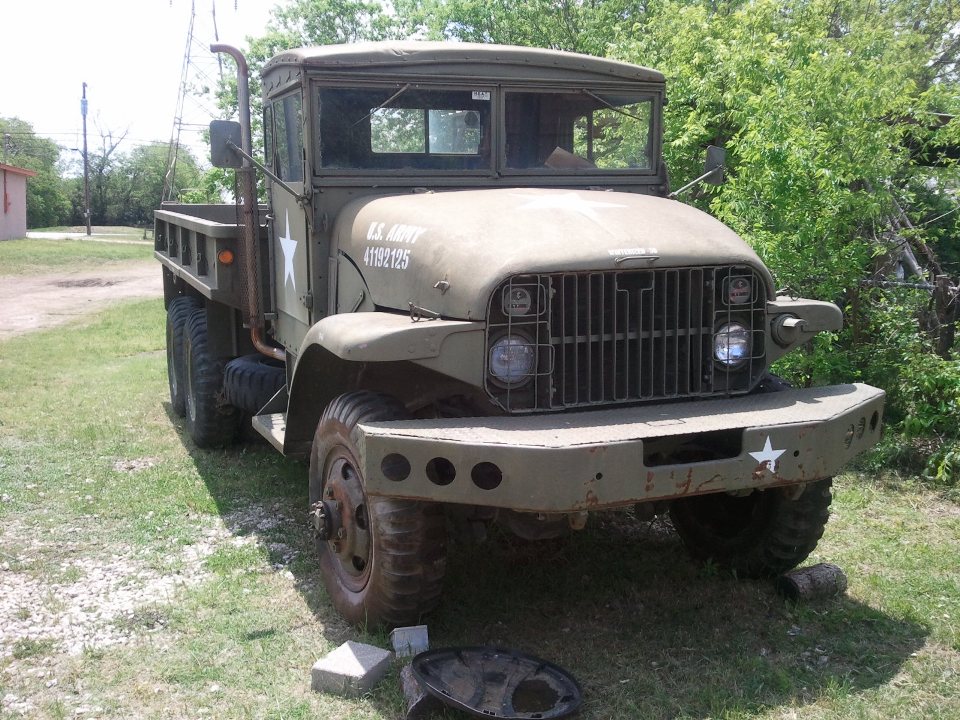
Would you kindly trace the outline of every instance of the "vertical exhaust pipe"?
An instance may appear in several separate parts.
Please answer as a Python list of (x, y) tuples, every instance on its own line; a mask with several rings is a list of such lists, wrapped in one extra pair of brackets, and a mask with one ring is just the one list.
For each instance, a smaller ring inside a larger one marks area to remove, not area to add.
[[(258, 214), (255, 170), (248, 157), (242, 157), (241, 167), (238, 171), (243, 202), (241, 207), (242, 227), (242, 239), (244, 250), (244, 268), (246, 296), (245, 320), (250, 328), (252, 343), (258, 352), (281, 361), (287, 360), (285, 350), (268, 345), (265, 340), (263, 316), (260, 300), (260, 286), (257, 270)], [(247, 155), (252, 155), (252, 147), (248, 66), (246, 59), (240, 50), (227, 44), (212, 44), (209, 49), (214, 53), (226, 53), (233, 58), (237, 66), (238, 110), (241, 129), (241, 149)]]

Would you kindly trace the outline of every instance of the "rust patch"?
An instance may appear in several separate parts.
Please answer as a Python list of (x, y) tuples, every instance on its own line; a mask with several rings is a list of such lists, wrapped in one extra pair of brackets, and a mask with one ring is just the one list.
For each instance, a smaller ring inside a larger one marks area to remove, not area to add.
[(683, 483), (676, 483), (676, 487), (680, 494), (685, 494), (689, 493), (692, 483), (693, 468), (688, 469), (686, 477)]
[(723, 477), (718, 474), (700, 483), (695, 489), (695, 493), (699, 493), (703, 491), (703, 489), (710, 485), (714, 483), (718, 483), (723, 484)]
[(646, 478), (645, 491), (647, 494), (651, 493), (654, 488), (654, 484), (655, 474), (653, 471), (648, 471)]
[(589, 490), (586, 495), (585, 501), (587, 507), (595, 507), (599, 504), (599, 500), (596, 494), (593, 490)]

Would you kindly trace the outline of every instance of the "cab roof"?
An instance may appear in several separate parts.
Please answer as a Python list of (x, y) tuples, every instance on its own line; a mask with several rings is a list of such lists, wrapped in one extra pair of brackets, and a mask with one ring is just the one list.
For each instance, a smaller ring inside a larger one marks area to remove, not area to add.
[(264, 74), (283, 65), (295, 65), (313, 69), (342, 70), (373, 70), (424, 73), (424, 66), (443, 67), (449, 72), (458, 65), (461, 69), (460, 74), (474, 74), (482, 64), (489, 75), (490, 66), (503, 67), (502, 75), (511, 76), (521, 73), (523, 68), (543, 71), (581, 73), (613, 79), (655, 83), (665, 82), (663, 74), (653, 69), (613, 60), (569, 52), (507, 45), (449, 42), (407, 41), (387, 41), (344, 44), (301, 48), (285, 51), (272, 58), (264, 67)]

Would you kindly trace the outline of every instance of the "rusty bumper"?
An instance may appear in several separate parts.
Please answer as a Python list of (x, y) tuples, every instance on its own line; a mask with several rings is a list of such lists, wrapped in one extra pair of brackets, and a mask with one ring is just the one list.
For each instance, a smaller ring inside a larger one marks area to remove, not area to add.
[(498, 507), (537, 512), (571, 512), (717, 492), (803, 483), (832, 476), (856, 455), (879, 441), (885, 392), (867, 385), (853, 384), (693, 402), (536, 416), (396, 421), (359, 425), (358, 439), (368, 494)]

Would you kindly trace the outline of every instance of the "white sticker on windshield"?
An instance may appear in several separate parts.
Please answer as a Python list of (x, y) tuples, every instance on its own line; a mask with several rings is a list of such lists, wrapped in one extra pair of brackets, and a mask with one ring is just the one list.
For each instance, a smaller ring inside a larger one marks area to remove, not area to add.
[(491, 98), (491, 93), (488, 91), (472, 91), (472, 99), (476, 101), (489, 101)]

